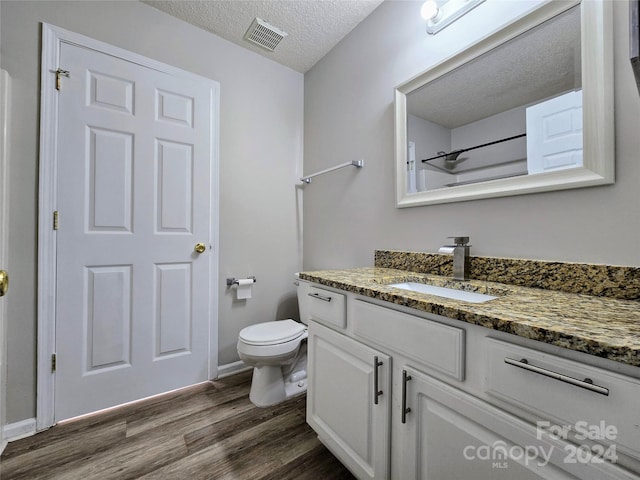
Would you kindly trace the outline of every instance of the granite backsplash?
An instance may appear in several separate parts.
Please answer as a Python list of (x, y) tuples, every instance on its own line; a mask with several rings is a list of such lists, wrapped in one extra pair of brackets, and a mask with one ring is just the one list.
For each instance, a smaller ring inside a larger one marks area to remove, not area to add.
[[(532, 260), (471, 256), (469, 263), (469, 279), (487, 281), (526, 287), (628, 300), (640, 300), (640, 267), (620, 266)], [(390, 268), (428, 274), (452, 276), (453, 259), (452, 255), (384, 250), (375, 250), (374, 267)]]

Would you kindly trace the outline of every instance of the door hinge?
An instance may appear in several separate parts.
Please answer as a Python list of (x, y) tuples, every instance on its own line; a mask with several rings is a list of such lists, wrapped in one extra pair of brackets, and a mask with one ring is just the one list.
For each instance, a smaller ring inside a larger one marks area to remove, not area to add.
[(58, 230), (59, 228), (59, 213), (58, 211), (54, 211), (53, 214), (53, 230)]
[(70, 72), (62, 69), (58, 68), (55, 73), (56, 73), (56, 90), (60, 91), (61, 87), (61, 77), (63, 76), (69, 78), (70, 76)]
[(56, 372), (57, 368), (57, 353), (56, 355), (55, 353), (51, 355), (51, 372), (54, 373)]

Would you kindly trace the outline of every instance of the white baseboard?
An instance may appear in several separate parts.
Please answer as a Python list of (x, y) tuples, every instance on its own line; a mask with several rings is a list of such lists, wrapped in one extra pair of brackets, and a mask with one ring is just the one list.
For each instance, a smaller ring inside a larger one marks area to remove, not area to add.
[(217, 379), (223, 378), (228, 376), (252, 369), (252, 367), (246, 365), (243, 361), (239, 360), (239, 361), (223, 365), (218, 367), (218, 374), (216, 378)]
[(9, 442), (17, 440), (34, 435), (36, 432), (36, 418), (31, 418), (25, 420), (10, 424), (5, 425), (3, 432), (4, 439)]

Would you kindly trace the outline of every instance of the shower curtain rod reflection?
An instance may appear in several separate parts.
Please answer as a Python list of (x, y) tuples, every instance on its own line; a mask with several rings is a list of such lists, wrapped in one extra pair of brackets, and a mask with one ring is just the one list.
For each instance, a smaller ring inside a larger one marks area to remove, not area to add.
[(504, 142), (512, 140), (526, 136), (526, 132), (518, 135), (502, 139), (471, 147), (463, 149), (455, 150), (451, 152), (447, 153), (440, 153), (437, 155), (420, 161), (424, 163), (440, 158), (447, 158), (448, 161), (451, 157), (453, 161), (456, 160), (459, 154), (469, 151)]
[(310, 175), (305, 176), (299, 179), (304, 183), (308, 184), (311, 182), (311, 178), (345, 167), (349, 166), (353, 166), (357, 168), (363, 168), (363, 160), (356, 160), (358, 161), (353, 161), (342, 164), (320, 171)]

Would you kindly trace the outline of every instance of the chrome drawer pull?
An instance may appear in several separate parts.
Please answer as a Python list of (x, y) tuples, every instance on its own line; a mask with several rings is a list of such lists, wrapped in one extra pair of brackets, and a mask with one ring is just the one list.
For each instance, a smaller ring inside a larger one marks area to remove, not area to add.
[(407, 382), (413, 378), (409, 375), (408, 375), (406, 370), (402, 370), (402, 399), (401, 423), (406, 424), (406, 415), (411, 412), (411, 408), (407, 406)]
[(567, 383), (607, 396), (609, 395), (609, 389), (593, 384), (592, 380), (588, 378), (581, 380), (568, 376), (546, 369), (532, 365), (530, 365), (526, 359), (516, 360), (506, 357), (504, 359), (505, 363), (530, 371)]
[(330, 302), (332, 298), (333, 297), (327, 296), (323, 296), (317, 293), (308, 293), (308, 295), (314, 298), (328, 302)]
[(378, 356), (374, 356), (374, 404), (378, 406), (379, 400), (378, 402), (378, 397), (382, 395), (383, 391), (379, 389), (379, 377), (378, 368), (383, 365), (383, 362), (379, 360)]

